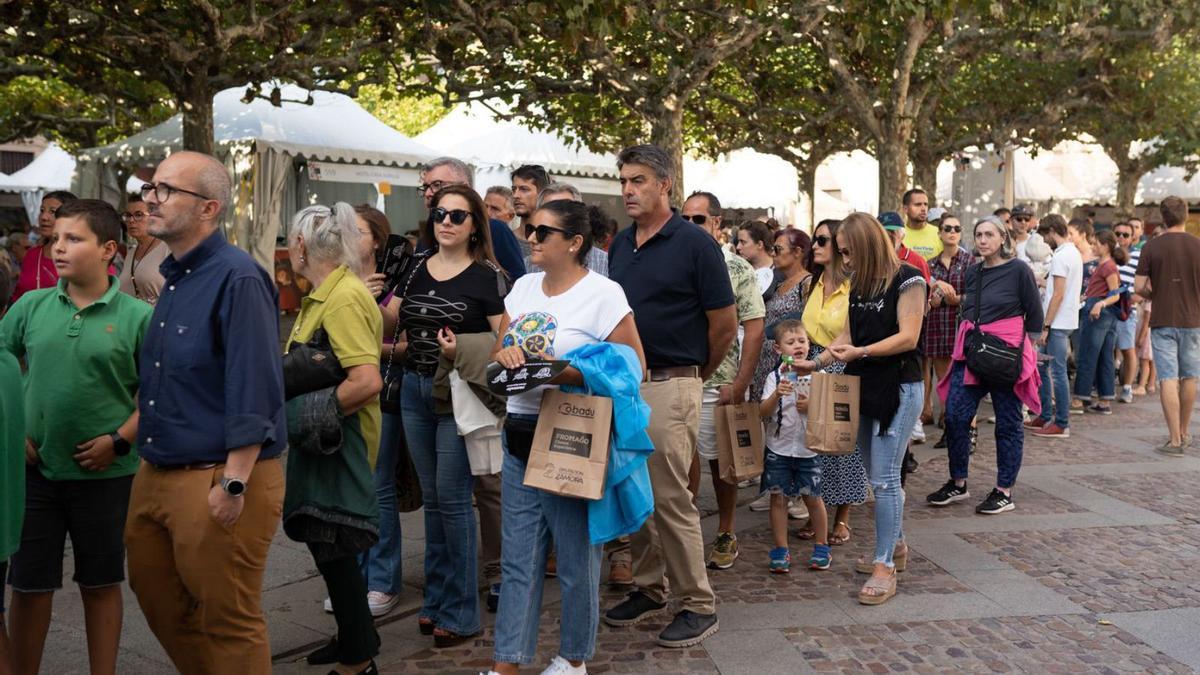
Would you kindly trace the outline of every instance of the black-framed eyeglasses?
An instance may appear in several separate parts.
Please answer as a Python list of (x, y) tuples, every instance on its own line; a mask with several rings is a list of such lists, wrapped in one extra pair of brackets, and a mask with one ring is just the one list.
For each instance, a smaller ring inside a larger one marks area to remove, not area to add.
[(135, 222), (139, 222), (145, 220), (148, 214), (145, 212), (140, 211), (136, 212), (130, 212), (122, 213), (121, 220), (126, 223)]
[(161, 181), (157, 183), (147, 183), (142, 186), (140, 193), (144, 199), (148, 199), (151, 194), (154, 194), (155, 198), (158, 203), (164, 203), (168, 201), (171, 195), (178, 192), (192, 196), (204, 200), (211, 200), (212, 198), (197, 192), (173, 186)]
[(813, 240), (816, 245), (820, 247), (823, 247), (830, 243), (832, 237), (825, 235), (817, 235)]
[(418, 194), (424, 195), (427, 191), (431, 190), (436, 193), (449, 186), (463, 184), (455, 181), (442, 181), (438, 180), (430, 183), (424, 183), (417, 186), (416, 190)]
[(562, 234), (566, 238), (571, 238), (575, 235), (564, 229), (548, 225), (541, 224), (533, 227), (533, 232), (536, 242), (540, 244), (545, 241), (551, 232), (557, 232)]
[(467, 217), (471, 215), (470, 211), (461, 209), (456, 209), (448, 210), (443, 207), (437, 207), (432, 211), (433, 223), (440, 223), (445, 221), (449, 217), (450, 222), (454, 225), (461, 225), (466, 221)]
[(948, 233), (960, 233), (964, 230), (961, 225), (958, 226), (948, 225), (942, 227), (942, 231)]
[(708, 216), (704, 215), (681, 215), (682, 219), (686, 220), (698, 225), (703, 225), (707, 222)]

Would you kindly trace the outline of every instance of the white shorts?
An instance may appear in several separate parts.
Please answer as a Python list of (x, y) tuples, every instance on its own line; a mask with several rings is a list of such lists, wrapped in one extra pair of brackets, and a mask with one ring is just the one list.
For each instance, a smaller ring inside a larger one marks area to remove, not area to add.
[(702, 396), (702, 402), (699, 429), (697, 439), (697, 451), (700, 457), (705, 460), (715, 461), (718, 457), (717, 438), (715, 424), (715, 410), (719, 396), (719, 388), (704, 388)]

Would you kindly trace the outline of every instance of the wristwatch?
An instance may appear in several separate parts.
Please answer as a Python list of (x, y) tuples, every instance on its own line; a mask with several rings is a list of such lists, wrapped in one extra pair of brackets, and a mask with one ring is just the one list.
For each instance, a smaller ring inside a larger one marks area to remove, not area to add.
[(114, 432), (109, 435), (112, 442), (114, 454), (121, 457), (126, 456), (130, 453), (132, 447), (131, 443), (120, 435), (119, 432)]
[(243, 496), (246, 490), (246, 482), (240, 478), (223, 476), (219, 482), (220, 487), (231, 497), (239, 497)]

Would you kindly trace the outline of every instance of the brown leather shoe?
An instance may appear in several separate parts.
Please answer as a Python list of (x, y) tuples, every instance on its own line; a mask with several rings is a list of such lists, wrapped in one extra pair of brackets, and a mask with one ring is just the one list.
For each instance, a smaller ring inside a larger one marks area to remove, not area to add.
[(629, 586), (633, 584), (633, 578), (631, 566), (630, 562), (620, 561), (611, 561), (608, 579), (608, 583), (613, 586)]

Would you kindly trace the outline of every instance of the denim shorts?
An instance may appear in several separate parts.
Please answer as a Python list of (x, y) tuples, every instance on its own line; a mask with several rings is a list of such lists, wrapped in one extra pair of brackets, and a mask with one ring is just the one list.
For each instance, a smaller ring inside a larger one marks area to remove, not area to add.
[(73, 581), (83, 588), (97, 588), (119, 584), (125, 579), (125, 549), (123, 537), (133, 475), (102, 479), (50, 481), (39, 470), (32, 468), (26, 472), (26, 507), (20, 547), (10, 560), (9, 582), (15, 590), (30, 592), (54, 591), (62, 587), (64, 549), (67, 536), (71, 539), (74, 562)]
[(765, 493), (781, 494), (788, 497), (795, 497), (805, 495), (820, 497), (821, 493), (822, 476), (819, 456), (802, 458), (779, 455), (767, 448), (765, 454), (764, 470), (760, 482), (760, 492)]
[(1128, 319), (1124, 321), (1118, 321), (1116, 327), (1117, 348), (1122, 351), (1134, 349), (1136, 341), (1136, 334), (1138, 323), (1138, 315), (1135, 307), (1130, 314)]
[(1200, 328), (1151, 327), (1151, 343), (1158, 381), (1196, 378), (1200, 373)]

